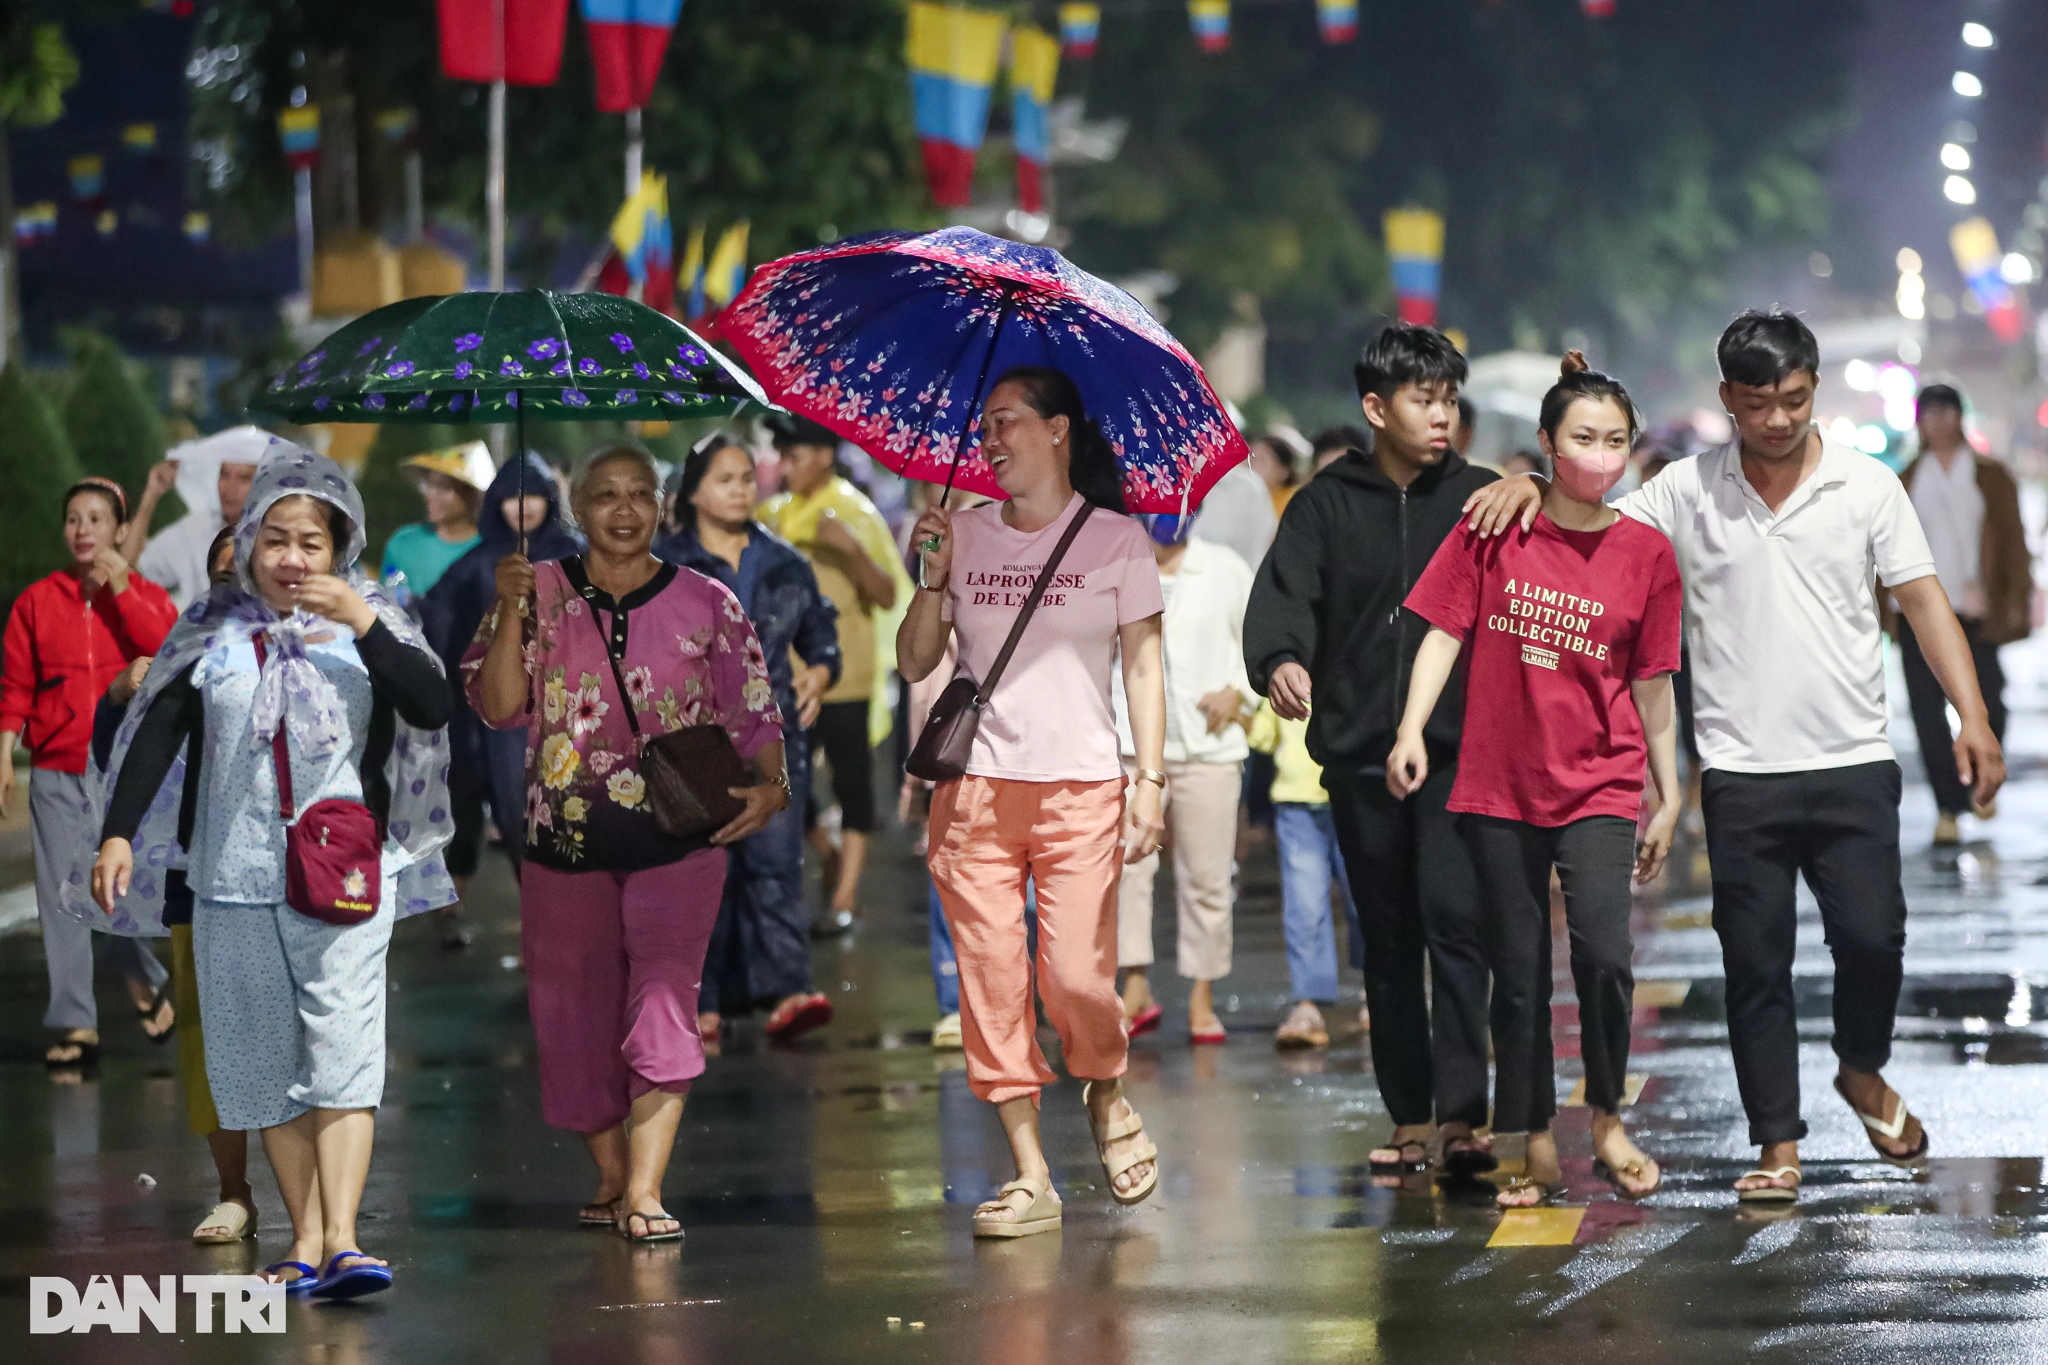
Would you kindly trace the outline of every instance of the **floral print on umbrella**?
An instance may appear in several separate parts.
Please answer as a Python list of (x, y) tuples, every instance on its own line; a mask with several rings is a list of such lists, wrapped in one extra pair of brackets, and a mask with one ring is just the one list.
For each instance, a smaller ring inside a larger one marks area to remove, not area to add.
[(1002, 496), (979, 449), (974, 384), (986, 361), (990, 380), (1014, 365), (1046, 365), (1073, 377), (1120, 463), (1125, 501), (1132, 511), (1178, 512), (1192, 506), (1249, 451), (1194, 359), (1130, 294), (1080, 270), (1051, 249), (1004, 241), (963, 227), (924, 234), (880, 232), (785, 258), (757, 270), (720, 325), (780, 403), (839, 432), (896, 471), (921, 480), (944, 483), (964, 432), (967, 443), (956, 481), (966, 489)]
[[(664, 417), (727, 413), (744, 400), (763, 397), (741, 372), (709, 351), (682, 325), (638, 304), (606, 295), (555, 295), (542, 290), (503, 294), (474, 293), (411, 300), (389, 306), (347, 325), (271, 381), (257, 406), (293, 420), (505, 420), (520, 408), (537, 417), (624, 408), (643, 418), (654, 405)], [(654, 357), (673, 357), (658, 371)]]

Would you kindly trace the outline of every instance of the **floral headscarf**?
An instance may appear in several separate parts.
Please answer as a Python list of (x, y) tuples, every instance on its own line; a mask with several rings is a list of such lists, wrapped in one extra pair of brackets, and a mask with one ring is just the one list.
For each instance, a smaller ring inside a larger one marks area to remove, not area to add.
[[(349, 518), (348, 541), (335, 549), (334, 569), (402, 642), (435, 658), (418, 626), (357, 563), (365, 546), (363, 501), (353, 483), (337, 463), (274, 436), (257, 469), (234, 539), (235, 581), (215, 588), (186, 609), (156, 656), (119, 729), (105, 772), (85, 797), (92, 830), (98, 831), (136, 731), (155, 697), (203, 654), (266, 634), (271, 647), (258, 682), (251, 730), (238, 734), (206, 734), (207, 745), (267, 744), (280, 721), (305, 753), (328, 754), (351, 740), (334, 688), (305, 655), (306, 637), (332, 631), (333, 624), (300, 609), (283, 618), (256, 591), (250, 565), (258, 529), (271, 507), (284, 498), (307, 494), (341, 510)], [(400, 918), (451, 903), (456, 897), (439, 851), (454, 834), (448, 792), (449, 754), (445, 730), (421, 731), (399, 720), (385, 774), (392, 794), (385, 853), (396, 858), (395, 894)], [(186, 756), (173, 766), (148, 809), (134, 840), (135, 867), (129, 890), (110, 919), (90, 898), (90, 873), (98, 841), (79, 851), (64, 881), (63, 910), (103, 931), (132, 936), (162, 935), (163, 873), (187, 865), (177, 828)]]

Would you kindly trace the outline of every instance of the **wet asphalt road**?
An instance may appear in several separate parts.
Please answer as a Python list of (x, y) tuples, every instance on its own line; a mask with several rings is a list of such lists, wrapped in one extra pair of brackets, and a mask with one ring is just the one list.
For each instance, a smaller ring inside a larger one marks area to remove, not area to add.
[[(1287, 1006), (1273, 857), (1262, 849), (1245, 860), (1235, 975), (1219, 988), (1231, 1044), (1195, 1053), (1179, 1036), (1179, 982), (1165, 976), (1169, 1029), (1135, 1044), (1131, 1088), (1163, 1153), (1161, 1193), (1130, 1213), (1110, 1205), (1072, 1083), (1046, 1093), (1046, 1133), (1067, 1210), (1064, 1232), (1002, 1245), (972, 1241), (968, 1210), (1010, 1174), (994, 1115), (968, 1095), (958, 1056), (930, 1052), (921, 872), (893, 835), (878, 858), (864, 931), (817, 951), (819, 978), (840, 1012), (834, 1026), (792, 1048), (771, 1048), (744, 1028), (694, 1090), (667, 1190), (686, 1242), (642, 1251), (573, 1223), (592, 1182), (579, 1141), (541, 1126), (509, 877), (494, 861), (477, 887), (479, 941), (460, 956), (440, 953), (427, 923), (402, 927), (393, 956), (391, 1070), (361, 1231), (367, 1248), (394, 1261), (397, 1289), (354, 1306), (290, 1306), (283, 1336), (195, 1335), (187, 1300), (178, 1337), (27, 1336), (29, 1275), (238, 1273), (284, 1254), (289, 1230), (265, 1168), (257, 1172), (261, 1241), (197, 1249), (186, 1238), (214, 1195), (205, 1147), (186, 1132), (170, 1051), (144, 1044), (110, 982), (101, 987), (110, 1048), (95, 1080), (57, 1087), (37, 1063), (43, 973), (34, 935), (0, 937), (0, 1360), (729, 1362), (780, 1361), (1190, 1362), (1491, 1360), (1518, 1346), (1553, 1361), (2015, 1362), (2048, 1359), (2048, 1224), (2042, 1196), (2048, 1033), (2048, 695), (2043, 649), (2009, 649), (2015, 777), (1995, 823), (1968, 823), (1962, 850), (1929, 850), (1933, 808), (1910, 750), (1905, 814), (1910, 924), (1906, 990), (1891, 1078), (1929, 1125), (1935, 1161), (1917, 1174), (1880, 1164), (1828, 1083), (1831, 970), (1808, 898), (1799, 956), (1807, 1184), (1796, 1211), (1738, 1211), (1728, 1184), (1751, 1160), (1725, 1045), (1718, 955), (1688, 849), (1669, 889), (1639, 904), (1635, 1134), (1667, 1170), (1666, 1189), (1640, 1205), (1619, 1200), (1589, 1171), (1586, 1110), (1565, 1109), (1557, 1125), (1572, 1191), (1560, 1208), (1504, 1223), (1484, 1193), (1374, 1186), (1363, 1157), (1387, 1130), (1360, 1035), (1346, 1028), (1325, 1053), (1280, 1057), (1268, 1036)], [(1558, 984), (1559, 1050), (1574, 1053), (1568, 974)], [(1570, 1054), (1559, 1062), (1561, 1089), (1579, 1074)]]

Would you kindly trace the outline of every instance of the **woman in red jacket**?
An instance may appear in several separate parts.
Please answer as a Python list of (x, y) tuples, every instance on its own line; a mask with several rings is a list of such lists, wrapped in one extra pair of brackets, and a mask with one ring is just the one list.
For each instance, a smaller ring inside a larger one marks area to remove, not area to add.
[[(136, 659), (158, 651), (177, 616), (165, 591), (134, 572), (114, 548), (128, 513), (120, 485), (94, 476), (74, 485), (66, 494), (64, 533), (73, 563), (30, 586), (15, 600), (7, 622), (0, 678), (0, 815), (11, 805), (15, 791), (14, 749), (18, 740), (30, 748), (32, 767), (29, 786), (38, 907), (51, 993), (43, 1025), (62, 1034), (44, 1055), (52, 1069), (90, 1067), (100, 1050), (93, 990), (93, 930), (60, 909), (60, 875), (78, 846), (98, 841), (87, 815), (85, 777), (95, 705), (116, 675)], [(124, 977), (146, 1034), (159, 1043), (169, 1038), (175, 1015), (163, 988), (167, 973), (153, 953), (138, 939), (111, 936), (108, 963)]]

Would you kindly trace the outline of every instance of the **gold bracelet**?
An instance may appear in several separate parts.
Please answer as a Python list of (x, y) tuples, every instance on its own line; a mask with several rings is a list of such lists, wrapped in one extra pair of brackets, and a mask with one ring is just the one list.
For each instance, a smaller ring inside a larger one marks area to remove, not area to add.
[(1135, 781), (1150, 781), (1155, 783), (1163, 790), (1167, 782), (1166, 774), (1162, 771), (1139, 768), (1135, 771)]

